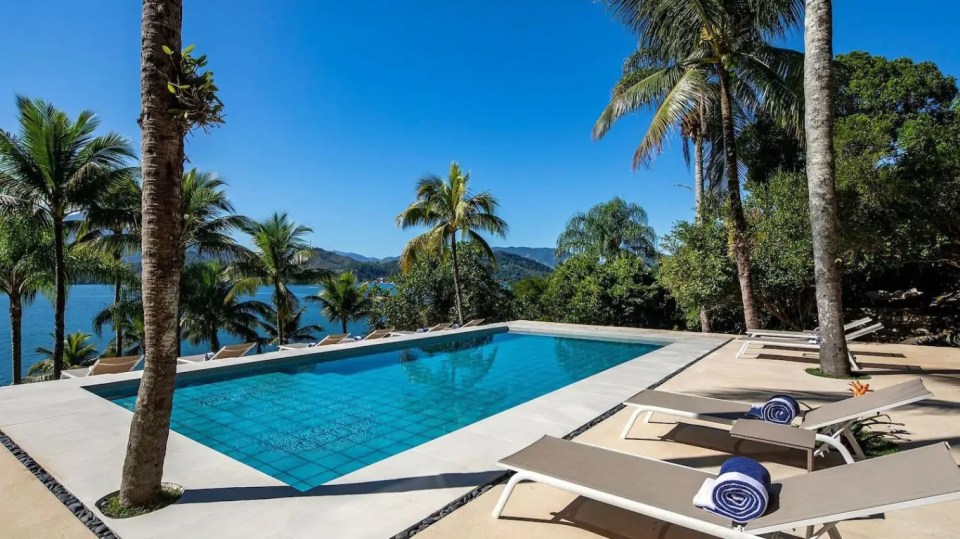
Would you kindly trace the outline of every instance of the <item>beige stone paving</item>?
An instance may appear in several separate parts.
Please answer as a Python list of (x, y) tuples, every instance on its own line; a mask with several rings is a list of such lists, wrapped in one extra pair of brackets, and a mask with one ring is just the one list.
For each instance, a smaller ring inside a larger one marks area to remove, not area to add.
[[(500, 521), (489, 515), (503, 488), (499, 485), (418, 535), (418, 539), (456, 538), (461, 539), (576, 539), (599, 538), (624, 539), (675, 539), (705, 536), (542, 485), (524, 483), (517, 487)], [(908, 448), (943, 440), (950, 441), (955, 459), (960, 460), (960, 350), (902, 345), (862, 345), (854, 347), (859, 361), (873, 378), (866, 382), (879, 389), (920, 375), (936, 398), (889, 413), (893, 420), (904, 423), (910, 433)], [(666, 390), (756, 402), (780, 392), (792, 393), (811, 405), (847, 396), (847, 381), (818, 378), (802, 372), (816, 358), (780, 351), (767, 351), (758, 358), (734, 359), (739, 344), (733, 341), (661, 386)], [(691, 421), (679, 425), (672, 417), (656, 416), (651, 424), (638, 423), (627, 441), (618, 436), (629, 414), (622, 411), (578, 437), (577, 441), (715, 471), (730, 453), (715, 450), (729, 445), (729, 436)], [(950, 538), (960, 536), (960, 501), (894, 512), (879, 518), (840, 523), (839, 528), (845, 539), (871, 539), (910, 537)], [(775, 478), (804, 473), (802, 455), (794, 452), (771, 450), (766, 447), (741, 445), (738, 449), (762, 461)], [(695, 434), (694, 438), (711, 440), (703, 448), (665, 440), (661, 437), (687, 439)], [(818, 459), (818, 467), (841, 464), (834, 459)]]
[(87, 529), (54, 495), (5, 448), (0, 447), (0, 524), (0, 538), (13, 538), (86, 539), (94, 538), (94, 534)]

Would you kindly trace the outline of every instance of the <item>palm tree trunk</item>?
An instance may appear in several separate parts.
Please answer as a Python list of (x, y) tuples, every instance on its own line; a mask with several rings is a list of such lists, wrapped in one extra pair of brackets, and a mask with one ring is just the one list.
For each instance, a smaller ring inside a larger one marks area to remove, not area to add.
[(277, 344), (280, 345), (286, 344), (285, 327), (285, 323), (286, 319), (285, 312), (284, 300), (280, 299), (282, 297), (279, 291), (275, 291), (275, 297), (278, 298), (275, 304), (277, 316), (276, 324), (277, 332)]
[(216, 327), (211, 328), (211, 332), (209, 338), (211, 351), (215, 353), (220, 350), (221, 346), (219, 339), (218, 330), (217, 326)]
[(834, 91), (832, 83), (832, 6), (830, 0), (807, 0), (805, 20), (805, 60), (804, 65), (805, 129), (807, 149), (806, 164), (813, 246), (817, 307), (821, 332), (820, 363), (822, 371), (831, 375), (849, 375), (848, 352), (844, 333), (841, 289), (841, 274), (837, 262), (838, 219), (835, 192), (835, 159), (833, 143), (834, 115)]
[(341, 318), (342, 328), (342, 333), (347, 333), (347, 318)]
[(457, 250), (456, 235), (454, 234), (451, 238), (452, 265), (455, 293), (455, 297), (458, 320), (459, 325), (464, 325), (464, 320), (462, 312), (462, 302), (461, 291), (459, 281), (459, 268), (457, 254)]
[(181, 51), (182, 0), (143, 0), (141, 38), (141, 114), (139, 120), (142, 139), (142, 290), (144, 310), (146, 361), (137, 399), (122, 473), (119, 500), (123, 507), (143, 506), (156, 499), (161, 494), (161, 482), (169, 429), (176, 369), (179, 282), (183, 264), (182, 254), (178, 244), (182, 226), (181, 197), (184, 156), (182, 127), (169, 112), (178, 106), (175, 96), (167, 90), (167, 83), (175, 78), (175, 67), (161, 48), (165, 46)]
[(53, 379), (59, 379), (63, 368), (64, 355), (66, 286), (64, 225), (62, 216), (54, 216), (55, 277), (55, 322), (54, 332)]
[(723, 141), (725, 153), (725, 168), (727, 179), (728, 203), (728, 217), (732, 238), (732, 245), (737, 268), (746, 328), (754, 329), (759, 327), (759, 317), (755, 306), (752, 277), (752, 267), (747, 236), (747, 227), (740, 194), (740, 186), (737, 162), (737, 153), (728, 72), (721, 64), (716, 67), (719, 77), (723, 131)]
[[(115, 334), (114, 340), (115, 342), (115, 348), (114, 352), (116, 357), (120, 357), (123, 356), (123, 321), (120, 312), (115, 312), (113, 323)], [(122, 282), (118, 279), (115, 283), (114, 298), (114, 305), (117, 306), (120, 304), (122, 297)], [(117, 259), (119, 259), (120, 255), (117, 255)]]
[[(703, 151), (703, 129), (701, 129), (694, 138), (694, 147), (695, 151), (694, 160), (694, 167), (695, 183), (694, 187), (695, 201), (695, 220), (698, 225), (702, 223), (704, 210), (704, 187), (705, 183), (703, 169), (704, 160)], [(706, 307), (700, 306), (699, 318), (702, 332), (712, 332), (709, 312)], [(701, 114), (701, 124), (705, 123), (704, 122)]]
[(13, 381), (14, 385), (22, 383), (22, 307), (20, 295), (12, 294), (9, 297), (9, 313), (11, 324), (11, 344)]

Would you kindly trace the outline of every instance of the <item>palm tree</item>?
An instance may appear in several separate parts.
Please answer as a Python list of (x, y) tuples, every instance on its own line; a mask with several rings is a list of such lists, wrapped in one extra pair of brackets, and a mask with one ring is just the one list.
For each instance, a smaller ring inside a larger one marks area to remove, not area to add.
[[(306, 307), (298, 307), (296, 311), (284, 317), (282, 327), (278, 327), (277, 323), (280, 319), (273, 308), (269, 308), (268, 314), (260, 321), (260, 325), (266, 335), (265, 342), (277, 345), (293, 342), (300, 342), (317, 341), (316, 334), (325, 330), (320, 324), (312, 324), (302, 325), (302, 318), (306, 311)], [(281, 334), (283, 339), (281, 344)]]
[[(112, 256), (118, 265), (122, 262), (124, 256), (139, 252), (140, 245), (141, 188), (132, 174), (116, 185), (103, 196), (98, 198), (85, 212), (85, 217), (78, 231), (78, 245), (82, 248), (87, 246)], [(124, 310), (120, 305), (123, 298), (125, 281), (140, 284), (131, 270), (126, 276), (120, 274), (114, 278), (114, 304), (117, 308), (110, 310), (117, 316), (110, 321), (115, 335), (111, 341), (114, 356), (123, 356), (125, 330), (124, 325)], [(102, 329), (102, 324), (94, 328), (99, 336)]]
[(84, 111), (74, 120), (44, 101), (17, 96), (21, 132), (18, 136), (0, 131), (0, 192), (4, 192), (3, 203), (25, 212), (52, 227), (54, 244), (54, 325), (55, 343), (53, 357), (54, 376), (59, 377), (63, 364), (64, 323), (67, 281), (65, 220), (67, 216), (86, 209), (98, 197), (129, 175), (128, 162), (134, 155), (128, 141), (115, 133), (93, 136), (100, 122), (92, 112)]
[(835, 187), (835, 160), (833, 136), (835, 92), (833, 83), (832, 14), (832, 0), (806, 0), (805, 42), (806, 58), (804, 66), (806, 162), (813, 247), (818, 315), (823, 341), (820, 348), (820, 364), (823, 371), (830, 375), (847, 375), (851, 371), (847, 359), (848, 352), (844, 329), (840, 270), (837, 263), (838, 221)]
[(249, 223), (244, 229), (250, 235), (253, 248), (252, 254), (238, 262), (240, 273), (245, 276), (244, 286), (266, 285), (273, 288), (272, 298), (275, 316), (276, 343), (282, 345), (290, 340), (285, 330), (299, 309), (299, 301), (288, 285), (296, 283), (314, 282), (329, 275), (328, 271), (310, 267), (309, 263), (312, 252), (303, 237), (312, 232), (310, 227), (299, 225), (291, 221), (286, 213), (277, 213), (262, 221)]
[(351, 272), (345, 272), (336, 277), (330, 276), (322, 281), (323, 290), (315, 296), (309, 296), (307, 300), (319, 303), (323, 312), (328, 319), (341, 321), (342, 333), (347, 333), (347, 325), (349, 321), (362, 319), (370, 315), (373, 309), (373, 300), (367, 285), (358, 285), (356, 276)]
[(47, 250), (49, 236), (24, 219), (4, 214), (0, 219), (0, 291), (8, 296), (11, 333), (11, 349), (13, 384), (19, 384), (22, 380), (22, 320), (23, 308), (34, 300), (39, 289), (49, 278), (47, 268), (39, 259)]
[(224, 266), (219, 262), (196, 262), (190, 264), (185, 268), (181, 283), (181, 304), (183, 312), (181, 325), (184, 337), (192, 344), (209, 343), (212, 352), (220, 349), (219, 331), (223, 331), (247, 342), (255, 342), (260, 340), (256, 330), (259, 323), (259, 316), (267, 316), (271, 310), (267, 304), (254, 300), (240, 300), (241, 296), (255, 291), (246, 288), (232, 279), (230, 268)]
[(557, 241), (557, 257), (561, 259), (578, 254), (588, 254), (601, 260), (611, 260), (620, 256), (637, 256), (651, 264), (656, 255), (656, 237), (652, 228), (648, 224), (646, 211), (636, 203), (629, 203), (618, 196), (607, 202), (596, 205), (587, 212), (574, 215), (569, 221)]
[(472, 193), (469, 188), (470, 173), (464, 173), (455, 161), (451, 166), (447, 180), (432, 174), (422, 177), (417, 184), (417, 199), (397, 216), (397, 224), (404, 229), (417, 226), (428, 226), (430, 230), (416, 237), (406, 244), (400, 258), (401, 269), (408, 272), (418, 257), (428, 252), (446, 254), (448, 246), (451, 255), (458, 322), (464, 324), (459, 265), (457, 254), (457, 233), (479, 246), (487, 258), (495, 265), (496, 259), (492, 250), (480, 233), (484, 231), (505, 238), (509, 226), (496, 213), (498, 202), (489, 192)]
[(248, 218), (236, 214), (233, 204), (227, 197), (225, 189), (227, 184), (222, 178), (211, 172), (199, 171), (195, 168), (183, 173), (183, 209), (184, 221), (181, 236), (181, 247), (185, 258), (188, 251), (195, 251), (198, 255), (211, 254), (221, 258), (236, 259), (249, 255), (248, 251), (235, 242), (231, 234), (249, 228), (250, 222)]
[(177, 240), (182, 234), (182, 178), (184, 159), (184, 138), (189, 128), (172, 112), (183, 106), (167, 85), (179, 80), (178, 66), (164, 50), (181, 51), (182, 0), (143, 0), (141, 26), (141, 112), (140, 116), (142, 165), (142, 290), (145, 330), (145, 366), (138, 392), (121, 478), (118, 503), (124, 508), (144, 506), (159, 498), (162, 492), (162, 475), (169, 429), (177, 361), (178, 335), (178, 304), (179, 280), (183, 264), (183, 249)]
[(800, 106), (793, 79), (799, 71), (799, 53), (769, 46), (769, 41), (781, 37), (801, 19), (803, 0), (607, 0), (612, 12), (638, 35), (640, 48), (651, 68), (651, 74), (625, 92), (608, 107), (595, 129), (605, 130), (616, 119), (629, 112), (661, 101), (649, 133), (651, 142), (662, 141), (668, 129), (686, 115), (700, 98), (710, 93), (710, 81), (716, 84), (721, 120), (728, 217), (732, 249), (737, 265), (746, 326), (753, 329), (759, 326), (759, 316), (755, 305), (747, 225), (742, 206), (736, 144), (737, 101), (741, 102), (740, 110), (750, 111), (763, 107), (786, 125), (797, 126)]
[[(114, 356), (141, 355), (145, 354), (145, 333), (142, 298), (139, 287), (125, 285), (122, 289), (120, 298), (96, 314), (93, 321), (94, 332), (100, 336), (105, 325), (109, 324), (116, 330), (115, 335), (107, 345), (105, 350), (113, 352)], [(118, 346), (116, 341), (120, 341), (122, 345)]]
[[(63, 354), (63, 362), (66, 367), (76, 367), (83, 366), (94, 360), (97, 355), (96, 346), (90, 342), (91, 335), (81, 332), (74, 332), (66, 335), (62, 344)], [(54, 351), (44, 347), (37, 347), (35, 351), (44, 358), (30, 367), (28, 374), (34, 381), (54, 379)]]

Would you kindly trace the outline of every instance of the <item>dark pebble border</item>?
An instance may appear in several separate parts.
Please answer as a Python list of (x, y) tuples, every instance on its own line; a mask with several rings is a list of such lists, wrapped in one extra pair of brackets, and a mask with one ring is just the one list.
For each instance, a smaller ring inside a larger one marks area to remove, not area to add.
[(100, 519), (12, 440), (12, 439), (0, 430), (0, 443), (29, 471), (70, 511), (95, 535), (101, 539), (118, 539), (118, 536), (111, 531), (104, 522)]
[[(423, 531), (430, 526), (489, 490), (493, 487), (506, 481), (514, 472), (507, 471), (464, 495), (405, 530), (395, 535), (390, 539), (407, 539)], [(571, 440), (614, 415), (626, 406), (619, 404), (564, 436), (563, 440)], [(729, 338), (710, 350), (679, 369), (648, 387), (648, 389), (655, 389), (672, 378), (678, 375), (730, 341)]]

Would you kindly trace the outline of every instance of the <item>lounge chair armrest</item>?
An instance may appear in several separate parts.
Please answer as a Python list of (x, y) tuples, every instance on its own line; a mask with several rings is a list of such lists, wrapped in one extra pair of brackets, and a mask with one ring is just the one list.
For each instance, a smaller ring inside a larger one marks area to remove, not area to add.
[(730, 431), (730, 435), (737, 438), (797, 449), (810, 450), (816, 448), (816, 435), (815, 431), (759, 420), (741, 419), (736, 421)]

